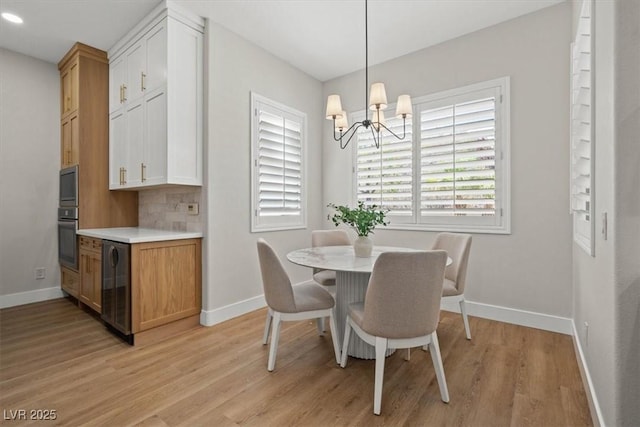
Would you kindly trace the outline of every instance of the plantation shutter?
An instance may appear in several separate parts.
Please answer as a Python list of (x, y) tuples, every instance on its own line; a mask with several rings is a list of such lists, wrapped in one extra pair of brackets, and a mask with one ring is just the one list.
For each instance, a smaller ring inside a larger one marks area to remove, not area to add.
[[(371, 128), (360, 127), (357, 134), (357, 152), (356, 171), (357, 200), (364, 202), (366, 206), (376, 205), (385, 209), (389, 209), (388, 216), (412, 218), (413, 214), (412, 200), (413, 176), (412, 131), (411, 118), (406, 123), (406, 137), (400, 141), (383, 128), (380, 148), (376, 148)], [(399, 136), (403, 135), (403, 120), (394, 117), (386, 120), (386, 126)]]
[(496, 96), (479, 96), (474, 99), (468, 99), (448, 105), (441, 105), (431, 109), (429, 103), (421, 106), (419, 115), (420, 131), (420, 215), (423, 220), (432, 221), (433, 217), (446, 217), (457, 216), (476, 217), (496, 215)]
[(592, 44), (591, 33), (590, 2), (584, 2), (582, 8), (575, 41), (572, 45), (571, 78), (572, 86), (571, 101), (571, 208), (573, 212), (574, 227), (573, 232), (575, 242), (590, 254), (594, 255), (593, 236), (594, 232), (592, 199), (594, 186), (592, 156), (594, 152), (592, 121), (592, 97), (591, 48)]
[(266, 225), (294, 226), (303, 223), (303, 139), (304, 117), (300, 117), (267, 104), (258, 102), (254, 110), (255, 118), (254, 132), (257, 136), (254, 147), (254, 187), (255, 206), (254, 213), (255, 219), (253, 224)]

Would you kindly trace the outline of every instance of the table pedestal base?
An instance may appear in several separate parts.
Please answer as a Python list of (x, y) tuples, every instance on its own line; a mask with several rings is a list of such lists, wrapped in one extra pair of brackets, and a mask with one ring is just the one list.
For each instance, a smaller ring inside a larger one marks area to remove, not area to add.
[[(345, 325), (349, 304), (364, 301), (368, 284), (370, 273), (336, 271), (336, 320), (338, 332), (339, 344), (342, 345), (343, 341)], [(359, 336), (353, 330), (350, 336), (348, 355), (354, 357), (364, 359), (375, 359), (375, 348), (361, 340)], [(394, 352), (394, 349), (388, 349), (385, 356), (388, 356)]]

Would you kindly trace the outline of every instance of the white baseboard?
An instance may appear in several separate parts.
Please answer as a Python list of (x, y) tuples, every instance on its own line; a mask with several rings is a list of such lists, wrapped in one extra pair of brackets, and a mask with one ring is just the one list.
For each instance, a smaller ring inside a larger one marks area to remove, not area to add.
[[(467, 315), (493, 320), (560, 333), (568, 335), (573, 335), (572, 319), (545, 314), (480, 303), (466, 300)], [(459, 303), (442, 299), (441, 310), (459, 313)]]
[(580, 370), (581, 376), (586, 393), (592, 420), (597, 427), (605, 427), (604, 419), (602, 414), (593, 383), (579, 338), (575, 323), (572, 319), (573, 341), (578, 364)]
[(266, 302), (263, 294), (255, 297), (242, 301), (208, 311), (202, 309), (200, 316), (200, 323), (205, 326), (211, 326), (256, 310), (266, 306)]
[(49, 300), (63, 297), (64, 295), (60, 287), (51, 287), (48, 288), (11, 294), (4, 295), (0, 295), (0, 309), (5, 308), (27, 304)]

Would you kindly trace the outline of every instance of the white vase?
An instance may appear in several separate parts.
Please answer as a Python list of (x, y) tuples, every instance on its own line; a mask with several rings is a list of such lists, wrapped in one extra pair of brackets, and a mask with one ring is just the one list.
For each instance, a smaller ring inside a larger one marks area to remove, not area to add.
[(373, 244), (372, 240), (366, 236), (358, 236), (355, 240), (353, 244), (355, 255), (357, 257), (370, 257), (372, 252)]

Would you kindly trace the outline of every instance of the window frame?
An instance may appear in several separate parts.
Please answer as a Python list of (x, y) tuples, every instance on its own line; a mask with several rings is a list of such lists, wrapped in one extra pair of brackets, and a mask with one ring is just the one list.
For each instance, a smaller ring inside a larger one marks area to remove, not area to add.
[[(308, 188), (306, 168), (307, 162), (307, 114), (303, 112), (253, 92), (251, 92), (250, 112), (251, 120), (251, 233), (303, 229), (307, 228), (307, 192)], [(259, 155), (259, 111), (266, 111), (272, 114), (280, 114), (282, 118), (300, 122), (300, 147), (301, 151), (300, 168), (301, 193), (300, 198), (300, 214), (289, 216), (284, 215), (268, 217), (261, 217), (259, 199), (260, 195), (259, 182), (260, 175), (259, 170), (260, 166)]]
[[(408, 222), (408, 217), (401, 221), (394, 221), (395, 217), (390, 217), (390, 224), (384, 229), (426, 231), (450, 231), (491, 234), (511, 234), (511, 208), (510, 139), (510, 77), (506, 76), (495, 79), (422, 96), (412, 99), (413, 113), (411, 123), (412, 128), (413, 160), (412, 220)], [(422, 217), (420, 213), (420, 184), (421, 180), (420, 161), (420, 112), (441, 106), (452, 105), (461, 101), (474, 99), (474, 94), (492, 92), (496, 95), (495, 118), (495, 199), (496, 215), (492, 217), (472, 217), (456, 216)], [(353, 144), (352, 185), (352, 203), (358, 200), (358, 183), (357, 170), (358, 154), (357, 141)], [(364, 116), (364, 110), (350, 114), (352, 122)], [(386, 110), (393, 111), (394, 106), (390, 104)]]

